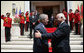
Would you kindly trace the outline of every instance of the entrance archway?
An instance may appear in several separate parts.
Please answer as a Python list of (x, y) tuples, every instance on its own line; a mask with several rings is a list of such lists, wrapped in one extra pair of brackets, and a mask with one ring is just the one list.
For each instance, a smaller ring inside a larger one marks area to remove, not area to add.
[[(62, 11), (65, 7), (65, 2), (63, 1), (31, 1), (31, 8), (32, 10), (36, 10), (40, 13), (38, 14), (42, 14), (43, 13), (48, 14), (49, 20), (49, 22), (52, 14), (53, 14), (54, 19), (57, 13), (62, 12)], [(51, 26), (51, 24), (48, 25)]]

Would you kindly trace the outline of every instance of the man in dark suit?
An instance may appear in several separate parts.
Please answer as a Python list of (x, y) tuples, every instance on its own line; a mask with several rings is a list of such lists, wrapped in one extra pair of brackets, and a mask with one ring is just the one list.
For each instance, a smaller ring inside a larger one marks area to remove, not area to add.
[(52, 51), (55, 52), (70, 52), (70, 49), (69, 40), (70, 42), (69, 38), (70, 32), (70, 28), (65, 21), (66, 19), (63, 13), (59, 13), (59, 15), (58, 13), (56, 17), (59, 22), (58, 21), (59, 25), (59, 26), (56, 31), (52, 33), (42, 34), (38, 31), (35, 33), (35, 37), (38, 38), (42, 38), (42, 40), (51, 38), (52, 40)]
[(30, 38), (32, 38), (32, 29), (34, 29), (36, 25), (36, 23), (38, 19), (39, 18), (35, 15), (35, 11), (32, 10), (31, 13), (33, 14), (29, 17), (30, 23)]
[[(48, 40), (43, 40), (39, 38), (35, 38), (35, 37), (34, 35), (34, 39), (33, 50), (35, 52), (48, 52)], [(41, 34), (46, 34), (47, 33), (44, 25), (46, 25), (48, 22), (48, 15), (44, 14), (41, 14), (40, 17), (40, 22), (35, 28), (34, 32), (36, 32), (36, 30), (39, 30)]]
[(37, 10), (35, 10), (35, 15), (37, 18), (37, 22), (36, 20), (35, 26), (39, 24), (39, 12), (38, 14)]

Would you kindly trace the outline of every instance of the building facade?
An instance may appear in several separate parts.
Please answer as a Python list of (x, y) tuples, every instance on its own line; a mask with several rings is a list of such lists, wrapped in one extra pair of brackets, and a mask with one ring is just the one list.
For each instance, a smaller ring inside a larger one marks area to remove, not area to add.
[[(74, 13), (75, 11), (78, 7), (78, 4), (80, 8), (81, 4), (83, 4), (83, 1), (1, 1), (1, 16), (2, 14), (6, 15), (6, 11), (7, 12), (11, 13), (10, 17), (13, 19), (14, 19), (14, 14), (17, 8), (17, 12), (19, 15), (19, 11), (21, 8), (21, 12), (22, 12), (26, 13), (24, 12), (29, 11), (30, 13), (30, 8), (32, 10), (36, 10), (40, 13), (46, 13), (50, 12), (49, 16), (50, 15), (53, 14), (55, 16), (57, 13), (62, 12), (63, 9), (67, 7), (67, 9), (68, 13), (70, 8), (71, 9), (72, 9)], [(3, 22), (1, 19), (1, 28), (3, 26)], [(13, 20), (12, 23), (14, 23)]]

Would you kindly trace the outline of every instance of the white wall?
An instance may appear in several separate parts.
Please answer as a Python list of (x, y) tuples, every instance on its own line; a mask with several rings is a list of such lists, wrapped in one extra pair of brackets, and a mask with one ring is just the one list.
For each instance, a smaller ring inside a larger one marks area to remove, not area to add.
[(78, 10), (78, 6), (79, 4), (79, 8), (83, 2), (84, 1), (67, 1), (68, 3), (68, 7), (67, 5), (68, 9), (69, 7), (68, 12), (70, 8), (71, 9), (72, 9), (73, 11), (74, 13), (77, 8)]
[(28, 11), (29, 11), (30, 14), (30, 1), (25, 1), (25, 12)]

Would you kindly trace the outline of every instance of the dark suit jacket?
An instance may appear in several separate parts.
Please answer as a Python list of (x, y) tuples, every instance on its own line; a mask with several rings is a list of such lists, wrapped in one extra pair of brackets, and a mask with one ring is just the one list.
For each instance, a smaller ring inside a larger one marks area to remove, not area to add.
[(35, 14), (33, 19), (31, 15), (29, 18), (30, 22), (30, 24), (33, 24), (33, 22), (37, 22), (38, 18), (37, 14), (36, 16)]
[(35, 25), (38, 25), (39, 24), (38, 20), (39, 18), (39, 14), (37, 12), (37, 15), (34, 15), (37, 17)]
[(66, 24), (65, 22), (60, 25), (59, 26), (55, 32), (54, 33), (42, 34), (42, 39), (47, 39), (51, 38), (52, 40), (52, 51), (55, 52), (70, 52), (69, 37), (70, 39), (69, 34), (70, 36), (70, 26), (69, 28), (68, 24)]
[[(36, 38), (34, 36), (34, 38), (33, 51), (36, 52), (48, 52), (48, 41), (47, 40), (39, 39), (41, 38)], [(43, 26), (45, 26), (41, 23), (39, 23), (35, 28), (34, 32), (36, 32), (36, 30), (38, 30), (42, 33), (40, 34), (46, 34), (47, 33)]]

